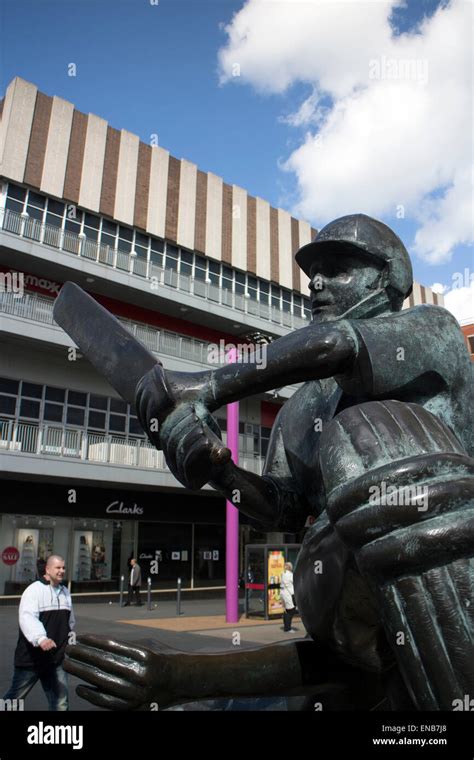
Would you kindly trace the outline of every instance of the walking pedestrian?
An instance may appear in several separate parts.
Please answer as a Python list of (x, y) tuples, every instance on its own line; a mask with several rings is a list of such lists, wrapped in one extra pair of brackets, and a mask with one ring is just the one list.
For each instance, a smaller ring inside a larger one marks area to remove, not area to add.
[(60, 555), (52, 555), (47, 558), (43, 576), (29, 585), (22, 594), (19, 610), (19, 635), (14, 658), (14, 672), (11, 687), (4, 696), (4, 700), (24, 699), (39, 679), (45, 693), (51, 711), (65, 711), (69, 709), (67, 675), (62, 666), (65, 649), (69, 642), (69, 634), (75, 625), (75, 620), (70, 592), (62, 584), (65, 574), (65, 561)]
[(283, 619), (284, 625), (284, 632), (294, 632), (295, 630), (292, 626), (292, 619), (296, 611), (294, 600), (293, 571), (292, 563), (286, 562), (284, 566), (284, 571), (281, 576), (280, 587), (281, 592), (280, 593), (284, 609)]
[(131, 569), (129, 578), (128, 595), (128, 601), (123, 605), (125, 606), (134, 605), (133, 599), (135, 598), (135, 606), (142, 606), (140, 595), (141, 581), (141, 569), (135, 558), (131, 558), (130, 563)]

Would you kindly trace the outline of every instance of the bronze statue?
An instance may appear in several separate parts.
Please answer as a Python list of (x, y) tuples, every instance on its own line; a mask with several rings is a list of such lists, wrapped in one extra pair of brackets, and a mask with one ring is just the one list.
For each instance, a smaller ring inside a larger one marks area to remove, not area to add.
[[(294, 695), (310, 689), (327, 709), (395, 709), (452, 710), (457, 700), (474, 694), (473, 620), (474, 532), (474, 478), (472, 406), (472, 367), (456, 320), (446, 309), (429, 304), (400, 311), (412, 287), (411, 263), (403, 243), (386, 225), (362, 214), (343, 217), (325, 226), (311, 243), (298, 250), (295, 258), (310, 279), (313, 322), (267, 346), (266, 368), (251, 362), (195, 373), (166, 372), (157, 360), (137, 361), (124, 391), (117, 370), (120, 350), (106, 372), (126, 399), (136, 383), (136, 407), (143, 428), (157, 448), (163, 449), (169, 468), (184, 486), (195, 489), (207, 482), (230, 500), (239, 491), (238, 508), (268, 530), (299, 531), (310, 515), (317, 519), (306, 533), (294, 573), (296, 602), (309, 638), (225, 654), (192, 654), (136, 647), (95, 636), (82, 636), (78, 645), (69, 648), (65, 668), (91, 685), (78, 687), (78, 693), (95, 704), (112, 709), (148, 709), (151, 702), (164, 706), (196, 699), (243, 695)], [(303, 383), (281, 410), (275, 422), (262, 476), (242, 470), (230, 460), (212, 412), (224, 404), (291, 383)]]

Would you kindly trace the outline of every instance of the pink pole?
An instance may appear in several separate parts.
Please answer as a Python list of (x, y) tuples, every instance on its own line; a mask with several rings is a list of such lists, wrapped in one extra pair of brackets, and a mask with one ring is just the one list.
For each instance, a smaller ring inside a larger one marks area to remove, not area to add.
[[(226, 622), (236, 624), (239, 620), (238, 597), (239, 543), (239, 512), (232, 502), (226, 500)], [(233, 463), (238, 464), (239, 458), (239, 403), (235, 402), (227, 405), (227, 447), (231, 450)], [(227, 362), (232, 363), (237, 362), (237, 350), (233, 348), (227, 353)]]

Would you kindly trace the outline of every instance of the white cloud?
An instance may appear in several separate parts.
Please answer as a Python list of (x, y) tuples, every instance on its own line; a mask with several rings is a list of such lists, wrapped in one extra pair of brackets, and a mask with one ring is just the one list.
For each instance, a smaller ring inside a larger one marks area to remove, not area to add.
[(444, 293), (444, 306), (461, 322), (469, 321), (474, 323), (474, 281), (469, 285), (453, 289)]
[(431, 290), (439, 294), (443, 294), (449, 289), (444, 284), (440, 283), (433, 283), (431, 286)]
[[(219, 52), (221, 81), (241, 81), (265, 93), (282, 93), (293, 84), (303, 82), (312, 86), (312, 94), (284, 121), (293, 126), (306, 126), (308, 131), (301, 145), (291, 153), (284, 166), (297, 175), (298, 201), (292, 211), (318, 227), (341, 214), (360, 211), (387, 219), (401, 214), (418, 222), (413, 248), (420, 257), (433, 264), (449, 260), (456, 245), (472, 240), (471, 132), (472, 82), (471, 2), (453, 0), (409, 34), (394, 36), (389, 21), (392, 9), (401, 3), (396, 0), (371, 2), (330, 0), (249, 0), (226, 27), (228, 42)], [(232, 78), (233, 65), (240, 66), (240, 77)]]

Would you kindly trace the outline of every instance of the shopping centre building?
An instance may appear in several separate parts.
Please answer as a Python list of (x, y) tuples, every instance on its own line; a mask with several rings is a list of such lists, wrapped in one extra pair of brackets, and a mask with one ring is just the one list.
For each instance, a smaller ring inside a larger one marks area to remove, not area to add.
[[(153, 589), (175, 588), (177, 576), (187, 589), (223, 588), (225, 573), (225, 501), (208, 486), (195, 494), (184, 489), (167, 469), (162, 453), (154, 450), (141, 431), (135, 413), (93, 369), (53, 320), (53, 302), (65, 280), (75, 281), (112, 312), (171, 370), (197, 371), (210, 366), (217, 346), (271, 340), (309, 323), (308, 279), (294, 262), (294, 253), (316, 233), (309, 224), (183, 159), (174, 158), (162, 146), (145, 144), (135, 134), (114, 128), (99, 116), (82, 113), (66, 100), (39, 92), (35, 85), (15, 77), (0, 104), (0, 305), (1, 350), (0, 383), (0, 451), (2, 494), (0, 505), (0, 595), (18, 594), (35, 575), (38, 559), (53, 551), (65, 556), (73, 593), (114, 591), (131, 555), (137, 556), (146, 576), (152, 561), (158, 559), (159, 575), (153, 575)], [(281, 404), (296, 390), (290, 386), (240, 402), (240, 466), (260, 473), (273, 421)], [(242, 515), (240, 531), (241, 557), (246, 543), (268, 540), (300, 541), (302, 535), (264, 535)], [(416, 283), (407, 305), (443, 302), (443, 297)], [(216, 412), (225, 438), (226, 409)]]

